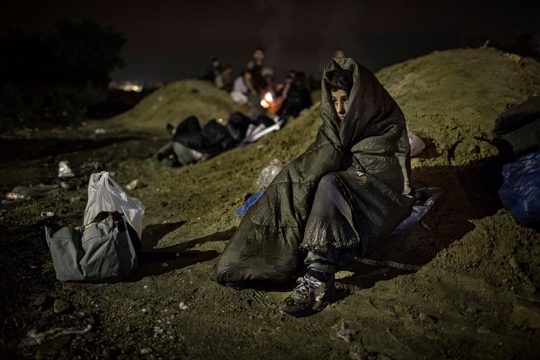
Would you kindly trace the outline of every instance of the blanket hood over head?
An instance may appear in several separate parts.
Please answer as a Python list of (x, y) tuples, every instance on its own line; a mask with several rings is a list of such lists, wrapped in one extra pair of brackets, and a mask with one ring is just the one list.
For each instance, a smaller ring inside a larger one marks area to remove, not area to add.
[[(248, 210), (224, 251), (216, 266), (217, 280), (223, 284), (284, 283), (294, 278), (300, 263), (300, 247), (318, 183), (323, 176), (331, 173), (339, 175), (344, 187), (349, 189), (351, 205), (362, 218), (363, 228), (357, 230), (358, 236), (367, 238), (363, 242), (371, 244), (379, 237), (387, 236), (397, 224), (385, 218), (391, 214), (399, 214), (405, 216), (410, 212), (410, 151), (404, 117), (398, 106), (371, 72), (349, 58), (332, 60), (325, 68), (322, 83), (321, 116), (322, 122), (313, 144), (301, 155), (286, 166), (269, 186), (264, 196)], [(353, 84), (349, 97), (349, 107), (344, 119), (340, 121), (334, 108), (328, 83), (328, 74), (338, 68), (352, 71)], [(369, 176), (369, 186), (358, 188), (350, 180), (360, 174)], [(369, 211), (363, 203), (367, 197), (378, 206), (374, 214), (361, 214)]]

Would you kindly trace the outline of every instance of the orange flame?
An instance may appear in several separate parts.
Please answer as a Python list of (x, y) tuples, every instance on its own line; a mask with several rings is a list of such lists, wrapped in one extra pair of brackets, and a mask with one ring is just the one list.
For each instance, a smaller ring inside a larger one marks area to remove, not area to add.
[(263, 98), (260, 102), (260, 104), (263, 108), (267, 109), (271, 107), (274, 101), (273, 97), (271, 92), (266, 92)]

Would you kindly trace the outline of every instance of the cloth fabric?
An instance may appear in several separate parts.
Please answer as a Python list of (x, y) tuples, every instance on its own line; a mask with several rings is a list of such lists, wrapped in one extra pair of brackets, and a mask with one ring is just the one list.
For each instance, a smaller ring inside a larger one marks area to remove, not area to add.
[[(246, 286), (263, 283), (286, 283), (294, 278), (301, 262), (301, 248), (320, 250), (337, 246), (351, 247), (355, 244), (362, 244), (362, 251), (369, 251), (376, 242), (391, 233), (397, 224), (410, 213), (414, 200), (409, 182), (410, 174), (410, 150), (404, 117), (398, 106), (370, 71), (361, 66), (351, 59), (333, 59), (325, 68), (322, 84), (321, 117), (322, 121), (314, 142), (305, 152), (285, 167), (269, 186), (264, 196), (248, 210), (224, 251), (216, 267), (216, 278), (220, 283), (238, 286)], [(350, 93), (349, 108), (344, 120), (340, 121), (334, 108), (326, 78), (338, 67), (352, 71), (353, 77), (353, 87)], [(335, 211), (342, 217), (335, 224), (325, 223), (317, 213), (313, 213), (317, 189), (328, 181), (338, 188), (351, 211), (345, 209), (337, 202)], [(334, 240), (321, 245), (318, 241), (304, 240), (312, 237), (319, 239), (330, 231)], [(321, 179), (326, 175), (331, 176), (321, 184)]]
[(536, 151), (540, 149), (540, 96), (536, 96), (530, 98), (526, 101), (500, 114), (496, 120), (493, 132), (493, 143), (497, 146), (502, 157), (510, 159), (532, 151)]

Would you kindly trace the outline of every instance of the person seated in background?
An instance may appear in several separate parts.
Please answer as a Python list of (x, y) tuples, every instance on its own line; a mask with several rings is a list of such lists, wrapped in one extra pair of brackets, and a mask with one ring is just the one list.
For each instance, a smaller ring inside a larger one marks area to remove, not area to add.
[(286, 90), (283, 105), (278, 113), (278, 115), (286, 117), (297, 117), (303, 109), (311, 107), (312, 103), (311, 94), (306, 76), (303, 72), (296, 72), (291, 82)]
[(334, 58), (341, 59), (341, 58), (345, 58), (345, 54), (343, 50), (340, 48), (336, 49), (336, 50), (334, 54)]
[(216, 84), (216, 78), (221, 75), (223, 71), (223, 67), (222, 67), (218, 58), (215, 57), (211, 59), (211, 62), (205, 73), (201, 78), (201, 80), (204, 80), (212, 82), (214, 84)]
[(243, 105), (248, 103), (248, 98), (249, 90), (246, 84), (245, 79), (246, 74), (244, 70), (234, 81), (232, 90), (230, 94), (231, 98), (236, 102)]
[(233, 69), (232, 64), (228, 63), (220, 74), (216, 76), (215, 81), (215, 83), (216, 87), (225, 91), (230, 92), (232, 91), (234, 79), (233, 76)]
[(265, 109), (261, 107), (260, 102), (263, 97), (265, 92), (268, 88), (268, 82), (266, 77), (264, 76), (274, 72), (269, 68), (265, 67), (264, 61), (265, 57), (264, 49), (258, 47), (254, 49), (252, 59), (248, 62), (244, 76), (244, 82), (248, 90), (248, 100), (250, 107), (250, 116), (253, 120), (266, 113)]

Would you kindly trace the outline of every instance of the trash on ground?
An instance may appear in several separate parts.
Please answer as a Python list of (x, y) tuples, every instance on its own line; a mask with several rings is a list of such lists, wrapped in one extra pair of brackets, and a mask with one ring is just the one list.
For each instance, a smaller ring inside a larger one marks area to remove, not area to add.
[(34, 198), (41, 198), (45, 197), (54, 192), (58, 190), (58, 185), (54, 184), (54, 185), (39, 184), (32, 186), (15, 186), (12, 191), (5, 194), (5, 199), (9, 202), (13, 202), (25, 200), (30, 200)]
[(139, 187), (140, 183), (139, 179), (135, 179), (126, 185), (126, 189), (131, 190), (133, 190)]
[(94, 132), (97, 135), (104, 134), (106, 133), (106, 129), (102, 128), (96, 128)]
[(404, 231), (411, 226), (416, 223), (420, 222), (421, 220), (428, 212), (431, 209), (442, 192), (440, 188), (433, 187), (429, 188), (418, 189), (415, 194), (417, 200), (413, 206), (411, 214), (406, 219), (402, 221), (394, 231), (393, 234), (398, 234)]
[(418, 155), (424, 150), (426, 146), (422, 139), (411, 131), (408, 131), (408, 137), (411, 150), (411, 157), (413, 157)]
[(40, 216), (43, 217), (54, 217), (55, 215), (55, 213), (50, 211), (44, 211), (40, 213)]
[(6, 200), (15, 201), (28, 200), (31, 198), (23, 194), (15, 192), (13, 192), (13, 191), (6, 194), (5, 197)]
[(73, 229), (64, 227), (54, 232), (50, 226), (45, 226), (45, 236), (53, 262), (57, 279), (61, 281), (118, 281), (132, 272), (138, 265), (138, 255), (140, 251), (140, 235), (142, 231), (142, 220), (145, 208), (139, 200), (129, 197), (115, 181), (109, 177), (109, 172), (102, 172), (91, 175), (88, 187), (88, 201), (84, 216), (84, 224), (81, 228)]
[(267, 166), (262, 169), (260, 174), (256, 182), (257, 186), (261, 188), (267, 188), (273, 180), (282, 169), (283, 165), (281, 161), (277, 159), (273, 159)]
[(69, 162), (67, 161), (60, 161), (58, 167), (58, 177), (61, 178), (73, 177), (75, 176), (69, 165)]
[(504, 165), (502, 169), (503, 180), (503, 184), (498, 192), (503, 206), (508, 209), (517, 222), (523, 226), (540, 227), (540, 151), (532, 152)]
[(248, 209), (260, 199), (264, 194), (266, 190), (264, 189), (252, 195), (247, 198), (242, 206), (235, 210), (235, 215), (238, 216), (242, 216), (246, 214)]
[(24, 346), (34, 346), (61, 336), (70, 335), (82, 335), (92, 330), (95, 321), (92, 316), (85, 316), (81, 314), (68, 315), (60, 314), (52, 317), (27, 333), (27, 339), (21, 344)]

